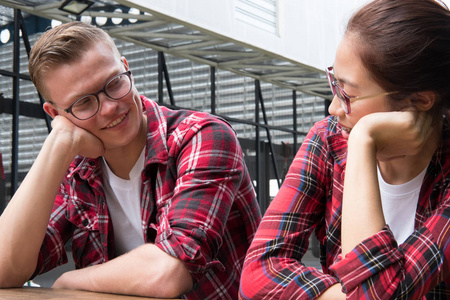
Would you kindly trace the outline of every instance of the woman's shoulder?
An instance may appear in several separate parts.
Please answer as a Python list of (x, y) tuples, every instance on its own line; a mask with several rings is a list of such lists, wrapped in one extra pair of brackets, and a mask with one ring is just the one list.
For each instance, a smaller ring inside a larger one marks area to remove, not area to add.
[(315, 123), (313, 127), (311, 128), (310, 133), (311, 134), (324, 136), (331, 136), (341, 132), (341, 128), (337, 120), (337, 117), (333, 116), (328, 116), (323, 119)]

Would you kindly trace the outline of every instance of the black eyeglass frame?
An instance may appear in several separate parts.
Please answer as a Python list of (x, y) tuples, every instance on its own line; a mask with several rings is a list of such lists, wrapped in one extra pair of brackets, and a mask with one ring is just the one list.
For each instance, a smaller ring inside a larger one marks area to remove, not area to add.
[[(133, 82), (131, 76), (131, 69), (126, 71), (118, 74), (111, 78), (103, 87), (103, 88), (95, 93), (89, 94), (87, 94), (81, 97), (72, 103), (69, 107), (65, 109), (60, 107), (51, 101), (49, 101), (49, 103), (62, 110), (67, 113), (69, 113), (79, 120), (86, 120), (91, 118), (96, 115), (100, 108), (100, 101), (98, 95), (103, 92), (107, 97), (113, 100), (119, 100), (129, 94), (133, 86)], [(97, 104), (97, 109), (90, 117), (84, 118), (80, 118), (75, 115), (72, 110), (73, 107), (80, 101), (89, 96), (93, 96), (96, 98), (98, 105)], [(110, 83), (118, 77), (123, 75), (127, 75), (127, 76), (130, 81), (130, 87), (128, 91), (123, 96), (116, 98), (112, 97), (107, 93), (106, 88)]]

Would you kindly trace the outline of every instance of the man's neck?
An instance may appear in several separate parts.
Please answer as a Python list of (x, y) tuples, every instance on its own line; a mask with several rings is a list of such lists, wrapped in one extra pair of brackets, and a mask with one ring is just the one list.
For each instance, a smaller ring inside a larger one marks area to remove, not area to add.
[(120, 148), (107, 150), (104, 155), (104, 157), (109, 167), (114, 174), (119, 177), (123, 179), (129, 179), (129, 174), (132, 169), (136, 163), (142, 152), (146, 144), (147, 127), (146, 122), (144, 117), (142, 128), (139, 132), (137, 137), (129, 144), (125, 146)]

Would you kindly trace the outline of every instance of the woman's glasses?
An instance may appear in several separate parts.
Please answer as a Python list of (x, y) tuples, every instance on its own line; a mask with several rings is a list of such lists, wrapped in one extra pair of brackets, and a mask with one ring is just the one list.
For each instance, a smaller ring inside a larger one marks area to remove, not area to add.
[(326, 70), (327, 78), (331, 89), (334, 96), (337, 96), (340, 101), (342, 109), (344, 110), (346, 114), (350, 114), (351, 112), (351, 105), (350, 105), (352, 101), (361, 100), (368, 98), (388, 95), (396, 93), (397, 92), (386, 92), (367, 96), (355, 97), (351, 97), (347, 95), (334, 76), (333, 67), (328, 67)]

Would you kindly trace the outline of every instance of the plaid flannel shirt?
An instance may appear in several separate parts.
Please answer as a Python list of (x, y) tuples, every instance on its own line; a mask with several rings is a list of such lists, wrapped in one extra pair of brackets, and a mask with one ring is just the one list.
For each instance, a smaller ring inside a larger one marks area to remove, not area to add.
[[(445, 117), (441, 143), (428, 166), (421, 190), (415, 220), (415, 232), (402, 244), (398, 246), (388, 225), (383, 230), (357, 245), (345, 258), (341, 258), (341, 224), (342, 196), (346, 162), (347, 142), (340, 133), (341, 129), (334, 117), (328, 117), (315, 125), (306, 137), (291, 166), (282, 187), (265, 214), (247, 255), (241, 280), (240, 299), (314, 299), (332, 285), (340, 283), (348, 299), (450, 299), (450, 279), (449, 275), (450, 257), (450, 133), (447, 116)], [(320, 243), (322, 271), (302, 264), (302, 258), (308, 247), (309, 236), (314, 231)]]
[[(141, 209), (142, 232), (146, 242), (153, 243), (169, 254), (182, 260), (192, 274), (195, 284), (193, 289), (183, 297), (190, 299), (236, 299), (244, 258), (261, 218), (253, 187), (235, 133), (227, 123), (208, 114), (183, 110), (175, 111), (160, 106), (142, 96), (148, 120), (145, 168), (142, 172)], [(99, 160), (77, 157), (71, 165), (57, 195), (46, 235), (41, 249), (35, 274), (42, 273), (68, 261), (64, 244), (72, 238), (72, 250), (76, 269), (105, 262), (115, 257), (112, 224), (108, 211), (102, 182), (103, 178)]]

